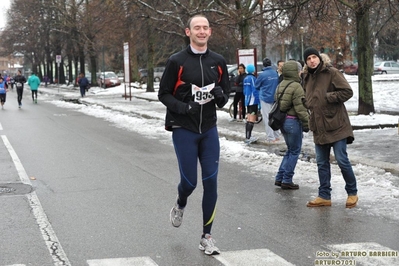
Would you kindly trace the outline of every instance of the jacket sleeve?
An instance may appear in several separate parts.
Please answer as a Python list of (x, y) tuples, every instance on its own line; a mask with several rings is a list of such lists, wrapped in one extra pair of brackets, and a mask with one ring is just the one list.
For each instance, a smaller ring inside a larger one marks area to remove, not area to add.
[(331, 92), (329, 88), (329, 90), (326, 95), (328, 104), (329, 103), (341, 103), (345, 102), (350, 99), (353, 95), (353, 91), (349, 84), (343, 75), (343, 74), (338, 71), (336, 71), (330, 70), (332, 75), (332, 79), (331, 86), (333, 87)]
[(297, 85), (293, 93), (292, 98), (293, 107), (296, 113), (298, 118), (301, 120), (303, 127), (309, 128), (308, 127), (309, 115), (307, 109), (303, 104), (305, 97), (304, 91), (302, 87)]
[(158, 98), (167, 108), (173, 112), (180, 114), (186, 114), (186, 107), (187, 103), (180, 101), (174, 97), (174, 91), (176, 86), (180, 86), (177, 84), (179, 72), (180, 70), (178, 65), (170, 59), (169, 59), (165, 68), (165, 70), (161, 79), (160, 85), (158, 93)]
[(217, 105), (220, 109), (221, 108), (227, 103), (229, 99), (230, 89), (230, 84), (226, 62), (224, 60), (221, 65), (222, 72), (221, 75), (221, 79), (219, 83), (219, 86), (222, 87), (224, 96), (224, 101), (219, 102)]

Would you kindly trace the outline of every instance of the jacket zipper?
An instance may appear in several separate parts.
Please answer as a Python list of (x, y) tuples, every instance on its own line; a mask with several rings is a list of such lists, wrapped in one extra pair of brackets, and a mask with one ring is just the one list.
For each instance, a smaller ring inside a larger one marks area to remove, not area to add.
[[(202, 59), (202, 55), (200, 55), (200, 61), (201, 77), (202, 83), (201, 87), (205, 86), (204, 85), (204, 77), (203, 70)], [(201, 131), (202, 125), (202, 121), (203, 117), (202, 112), (203, 114), (203, 105), (201, 105), (200, 112), (200, 116), (199, 129), (198, 129), (200, 134), (202, 134), (202, 129)]]

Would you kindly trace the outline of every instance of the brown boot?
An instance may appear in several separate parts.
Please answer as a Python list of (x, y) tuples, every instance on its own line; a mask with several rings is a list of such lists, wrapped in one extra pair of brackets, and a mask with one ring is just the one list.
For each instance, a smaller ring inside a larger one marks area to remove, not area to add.
[(356, 195), (351, 195), (349, 196), (348, 197), (346, 203), (346, 208), (352, 208), (356, 206), (358, 201), (358, 196)]
[(316, 197), (314, 200), (310, 201), (307, 203), (307, 207), (318, 207), (327, 206), (331, 206), (331, 200), (327, 200), (320, 197)]

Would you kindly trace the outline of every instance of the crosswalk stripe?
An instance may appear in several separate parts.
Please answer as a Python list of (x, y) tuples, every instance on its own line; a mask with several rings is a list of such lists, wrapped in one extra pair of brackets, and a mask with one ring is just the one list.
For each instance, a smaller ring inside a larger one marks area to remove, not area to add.
[(232, 251), (223, 252), (219, 255), (213, 257), (225, 265), (225, 266), (240, 265), (262, 266), (266, 265), (281, 266), (294, 266), (294, 265), (280, 257), (274, 253), (267, 249), (256, 249), (252, 250), (248, 250)]
[(91, 266), (155, 266), (159, 265), (157, 264), (149, 257), (134, 257), (130, 258), (121, 258), (103, 259), (87, 260), (88, 265)]
[(336, 257), (338, 259), (347, 260), (351, 260), (364, 266), (372, 266), (377, 265), (384, 266), (399, 265), (399, 252), (386, 247), (374, 242), (365, 242), (361, 243), (352, 243), (344, 244), (328, 245), (328, 248), (332, 251), (329, 257), (330, 258)]

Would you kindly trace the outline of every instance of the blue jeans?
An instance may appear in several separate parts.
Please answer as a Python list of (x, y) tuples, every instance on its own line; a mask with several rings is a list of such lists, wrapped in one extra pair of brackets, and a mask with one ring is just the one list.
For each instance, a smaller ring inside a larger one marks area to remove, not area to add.
[(334, 152), (335, 158), (341, 170), (341, 172), (346, 183), (345, 188), (348, 195), (357, 195), (357, 188), (356, 179), (346, 151), (347, 147), (346, 139), (345, 139), (329, 144), (321, 145), (315, 144), (316, 155), (316, 159), (318, 168), (318, 172), (320, 185), (318, 194), (321, 198), (329, 200), (331, 199), (331, 175), (330, 154), (331, 146)]
[(297, 119), (293, 119), (287, 118), (284, 123), (283, 127), (281, 129), (285, 142), (287, 146), (287, 150), (280, 165), (277, 175), (276, 174), (275, 180), (284, 183), (292, 183), (295, 168), (301, 151), (303, 134), (302, 125), (301, 121)]

